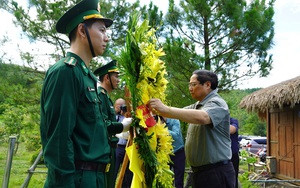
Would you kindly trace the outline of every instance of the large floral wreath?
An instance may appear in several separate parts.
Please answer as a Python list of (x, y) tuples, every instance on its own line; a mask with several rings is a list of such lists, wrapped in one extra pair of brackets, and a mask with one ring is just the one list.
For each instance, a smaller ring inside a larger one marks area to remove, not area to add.
[(155, 36), (155, 30), (149, 26), (149, 21), (145, 20), (139, 24), (140, 14), (134, 13), (130, 18), (128, 25), (128, 29), (126, 37), (126, 47), (122, 49), (120, 57), (118, 60), (123, 74), (122, 78), (125, 82), (127, 88), (130, 92), (130, 100), (132, 112), (132, 116), (134, 120), (133, 126), (135, 130), (135, 136), (133, 140), (133, 144), (126, 149), (130, 162), (130, 169), (134, 175), (131, 187), (173, 187), (173, 172), (169, 170), (170, 157), (173, 153), (172, 142), (172, 138), (168, 131), (167, 127), (160, 120), (154, 121), (153, 117), (146, 104), (152, 98), (158, 98), (165, 102), (165, 92), (168, 81), (164, 78), (167, 74), (164, 62), (159, 58), (165, 54), (162, 49), (157, 49), (157, 40)]

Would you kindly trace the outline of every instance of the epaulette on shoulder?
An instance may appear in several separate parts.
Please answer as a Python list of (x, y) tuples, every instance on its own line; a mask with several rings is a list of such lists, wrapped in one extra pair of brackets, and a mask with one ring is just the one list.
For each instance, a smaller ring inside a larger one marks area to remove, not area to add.
[(102, 88), (101, 88), (100, 92), (104, 94), (106, 94), (105, 90)]
[(76, 66), (77, 62), (77, 59), (73, 57), (67, 57), (64, 61), (64, 63), (68, 64), (66, 65)]

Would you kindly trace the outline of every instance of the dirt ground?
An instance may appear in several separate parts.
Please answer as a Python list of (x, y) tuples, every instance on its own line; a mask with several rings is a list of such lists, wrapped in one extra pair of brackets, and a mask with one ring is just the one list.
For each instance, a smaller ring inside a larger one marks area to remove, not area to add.
[(300, 186), (295, 185), (290, 183), (284, 182), (273, 182), (269, 183), (257, 183), (263, 188), (300, 188)]
[(290, 181), (289, 183), (288, 180), (281, 180), (273, 177), (263, 169), (262, 171), (259, 170), (254, 172), (254, 173), (249, 176), (250, 181), (251, 181), (257, 185), (258, 185), (263, 188), (300, 188), (300, 183), (299, 181), (295, 183), (295, 182)]
[(259, 187), (266, 188), (300, 188), (299, 181), (298, 183), (297, 181), (298, 185), (288, 182), (278, 179), (270, 177), (261, 177), (263, 178), (259, 178), (258, 181), (263, 181), (261, 182), (257, 182), (254, 184), (259, 185), (261, 186)]

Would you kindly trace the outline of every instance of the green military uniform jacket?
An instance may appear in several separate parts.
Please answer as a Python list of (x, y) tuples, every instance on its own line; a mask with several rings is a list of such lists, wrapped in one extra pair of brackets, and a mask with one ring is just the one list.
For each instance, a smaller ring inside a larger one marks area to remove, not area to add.
[[(99, 93), (99, 97), (101, 100), (103, 104), (101, 107), (102, 107), (102, 110), (106, 118), (106, 123), (109, 135), (110, 135), (110, 137), (114, 136), (114, 135), (122, 132), (123, 130), (123, 125), (121, 122), (117, 122), (116, 117), (116, 113), (114, 108), (113, 103), (108, 95), (106, 90), (102, 87), (100, 86), (98, 89)], [(118, 142), (118, 140), (115, 141)], [(114, 141), (116, 140), (111, 140)]]
[[(75, 54), (69, 52), (66, 57), (57, 62), (47, 71), (42, 91), (41, 100), (41, 114), (40, 131), (45, 163), (48, 168), (48, 174), (45, 187), (66, 187), (70, 188), (76, 186), (75, 169), (74, 161), (78, 160), (103, 163), (110, 163), (110, 148), (108, 139), (108, 135), (101, 106), (101, 102), (97, 94), (97, 81), (91, 71), (87, 68), (82, 59)], [(104, 182), (100, 187), (106, 187)], [(105, 174), (101, 179), (105, 181)]]
[(102, 102), (103, 102), (102, 109), (103, 113), (105, 114), (106, 120), (107, 129), (109, 134), (111, 147), (112, 155), (111, 164), (110, 169), (107, 176), (108, 181), (107, 182), (108, 188), (112, 188), (115, 187), (115, 162), (116, 158), (115, 149), (119, 139), (114, 135), (123, 131), (123, 124), (119, 122), (117, 122), (116, 117), (116, 113), (114, 108), (113, 103), (108, 95), (106, 90), (102, 87), (99, 87), (99, 96)]

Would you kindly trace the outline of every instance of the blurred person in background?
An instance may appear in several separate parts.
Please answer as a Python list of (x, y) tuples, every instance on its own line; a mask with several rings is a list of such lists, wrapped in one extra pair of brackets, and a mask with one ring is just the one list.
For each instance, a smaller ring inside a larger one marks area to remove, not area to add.
[(231, 144), (232, 156), (231, 160), (233, 164), (235, 172), (236, 184), (236, 188), (238, 187), (238, 182), (239, 164), (239, 146), (238, 135), (239, 123), (237, 119), (230, 117), (230, 134)]
[[(126, 154), (126, 150), (125, 150), (129, 136), (129, 131), (115, 135), (120, 139), (118, 140), (116, 151), (116, 157), (115, 176), (117, 179), (120, 168), (123, 163), (124, 158)], [(117, 113), (117, 121), (122, 121), (125, 116), (125, 114), (127, 111), (127, 107), (125, 104), (125, 100), (122, 98), (120, 98), (115, 101), (115, 109)], [(129, 169), (129, 161), (125, 171), (124, 176), (122, 183), (122, 188), (129, 188), (131, 185), (133, 174)]]
[(127, 132), (129, 129), (132, 119), (133, 118), (122, 118), (122, 122), (118, 122), (116, 118), (116, 112), (112, 101), (109, 96), (112, 91), (118, 88), (118, 85), (120, 81), (119, 76), (119, 70), (117, 67), (117, 60), (112, 60), (112, 61), (102, 66), (94, 71), (94, 74), (98, 76), (100, 81), (99, 92), (98, 94), (102, 102), (102, 110), (105, 116), (105, 119), (109, 136), (109, 141), (111, 149), (111, 163), (110, 169), (107, 175), (107, 188), (114, 188), (115, 186), (116, 179), (115, 175), (116, 153), (117, 144), (119, 140), (116, 136), (117, 133), (121, 133), (122, 131)]

